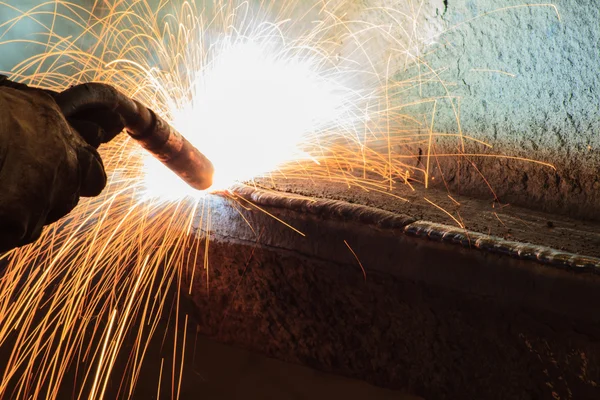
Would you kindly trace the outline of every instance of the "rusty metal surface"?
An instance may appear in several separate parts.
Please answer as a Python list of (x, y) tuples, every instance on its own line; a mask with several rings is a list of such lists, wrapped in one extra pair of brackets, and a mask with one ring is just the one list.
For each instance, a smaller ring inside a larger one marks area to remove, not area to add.
[(600, 316), (595, 305), (600, 304), (600, 276), (589, 265), (583, 269), (574, 264), (566, 269), (557, 253), (550, 258), (542, 247), (531, 248), (474, 232), (468, 240), (453, 228), (370, 207), (249, 188), (236, 188), (233, 200), (216, 196), (207, 199), (212, 210), (208, 270), (201, 261), (187, 278), (201, 332), (216, 340), (241, 346), (280, 359), (367, 381), (379, 386), (402, 390), (425, 398), (446, 399), (478, 398), (495, 399), (563, 398), (584, 399), (600, 397)]

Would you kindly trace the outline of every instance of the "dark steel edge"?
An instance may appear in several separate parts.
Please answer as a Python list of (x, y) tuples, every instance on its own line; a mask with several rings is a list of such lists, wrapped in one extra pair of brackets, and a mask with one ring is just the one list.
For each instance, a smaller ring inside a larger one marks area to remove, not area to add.
[(545, 246), (508, 240), (495, 236), (480, 233), (461, 228), (428, 221), (418, 220), (409, 216), (395, 213), (368, 206), (349, 203), (345, 201), (313, 198), (243, 185), (238, 185), (231, 190), (231, 194), (241, 197), (255, 204), (269, 207), (289, 209), (323, 217), (358, 222), (374, 226), (381, 229), (402, 231), (406, 235), (478, 250), (489, 253), (508, 256), (522, 260), (533, 261), (546, 265), (576, 272), (588, 272), (600, 274), (600, 258), (593, 257), (562, 251)]

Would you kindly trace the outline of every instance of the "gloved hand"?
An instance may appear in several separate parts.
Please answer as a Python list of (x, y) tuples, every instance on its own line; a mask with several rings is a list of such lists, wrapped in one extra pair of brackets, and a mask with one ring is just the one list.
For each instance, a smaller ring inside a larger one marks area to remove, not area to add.
[(88, 110), (68, 120), (64, 118), (50, 91), (36, 89), (12, 82), (0, 75), (0, 252), (35, 241), (41, 234), (43, 226), (56, 221), (68, 213), (77, 205), (80, 196), (88, 197), (98, 195), (104, 188), (107, 180), (102, 161), (96, 149), (101, 144), (110, 140), (124, 128), (119, 116), (108, 110)]

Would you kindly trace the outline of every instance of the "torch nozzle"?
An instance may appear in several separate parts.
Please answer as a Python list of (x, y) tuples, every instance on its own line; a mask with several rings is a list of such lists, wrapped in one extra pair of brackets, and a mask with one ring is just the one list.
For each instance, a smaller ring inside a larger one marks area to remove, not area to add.
[(122, 117), (128, 134), (155, 157), (192, 187), (199, 190), (208, 189), (212, 184), (214, 168), (210, 160), (205, 156), (178, 132), (159, 116), (139, 102), (126, 96), (110, 85), (99, 83), (86, 83), (69, 88), (55, 98), (65, 117), (71, 117), (83, 110), (100, 107), (114, 111)]

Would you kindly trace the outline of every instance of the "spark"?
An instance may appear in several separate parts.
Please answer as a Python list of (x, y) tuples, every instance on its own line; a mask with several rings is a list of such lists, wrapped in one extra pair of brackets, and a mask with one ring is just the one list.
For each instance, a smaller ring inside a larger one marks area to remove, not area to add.
[(493, 212), (494, 215), (499, 222), (505, 227), (506, 227), (506, 226), (502, 220), (500, 219), (499, 215), (495, 212)]
[(447, 195), (450, 200), (457, 206), (460, 206), (461, 204), (460, 202), (455, 199), (449, 194)]
[(424, 200), (450, 217), (459, 227), (464, 229), (465, 225), (455, 217), (448, 211), (442, 207), (425, 197), (424, 196)]
[(363, 277), (366, 283), (366, 271), (362, 263), (355, 252), (346, 240), (344, 240), (344, 242), (347, 247), (350, 251), (356, 260), (360, 267), (363, 274)]

